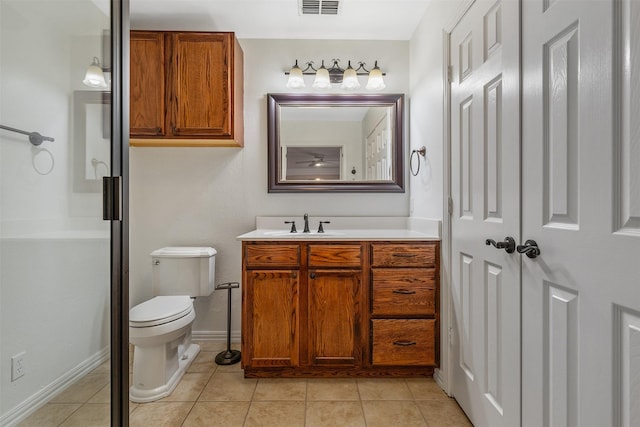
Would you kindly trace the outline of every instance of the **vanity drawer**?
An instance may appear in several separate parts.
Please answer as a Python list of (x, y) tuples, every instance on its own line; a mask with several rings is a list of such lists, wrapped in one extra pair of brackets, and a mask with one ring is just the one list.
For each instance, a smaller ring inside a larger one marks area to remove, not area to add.
[(403, 268), (388, 269), (374, 268), (372, 272), (372, 314), (378, 316), (434, 316), (436, 312), (436, 291), (435, 268), (415, 268), (411, 269)]
[(427, 366), (436, 365), (435, 350), (435, 331), (436, 321), (432, 319), (403, 319), (399, 320), (381, 319), (373, 319), (372, 324), (373, 347), (372, 356), (372, 362), (374, 366), (387, 365), (422, 365)]
[(372, 245), (372, 266), (377, 267), (426, 267), (435, 266), (436, 260), (436, 243), (416, 244), (378, 244), (374, 243)]
[(269, 244), (251, 245), (247, 244), (245, 247), (245, 262), (248, 267), (298, 267), (300, 263), (300, 249), (298, 245), (275, 245)]
[(362, 251), (361, 245), (338, 245), (316, 244), (310, 244), (308, 247), (308, 263), (309, 267), (352, 267), (361, 268)]

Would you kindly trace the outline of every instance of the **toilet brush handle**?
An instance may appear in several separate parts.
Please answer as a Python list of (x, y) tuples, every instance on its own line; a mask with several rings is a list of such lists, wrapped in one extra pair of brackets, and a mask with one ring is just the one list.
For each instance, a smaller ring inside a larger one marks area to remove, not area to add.
[(239, 288), (239, 282), (224, 282), (226, 283), (222, 283), (215, 286), (215, 289), (218, 290), (230, 289)]

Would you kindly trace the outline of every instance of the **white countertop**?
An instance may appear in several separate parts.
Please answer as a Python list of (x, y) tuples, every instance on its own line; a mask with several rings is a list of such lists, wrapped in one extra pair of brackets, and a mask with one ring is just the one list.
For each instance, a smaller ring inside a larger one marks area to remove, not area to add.
[[(368, 240), (440, 240), (440, 220), (420, 218), (396, 217), (316, 217), (310, 215), (309, 222), (310, 233), (303, 233), (304, 223), (302, 216), (280, 217), (256, 217), (256, 229), (236, 237), (243, 241), (254, 240), (272, 241), (305, 240), (357, 241)], [(283, 222), (292, 220), (296, 222), (297, 233), (290, 233), (290, 225)], [(317, 233), (318, 221), (330, 221), (329, 225), (324, 223), (324, 233)]]

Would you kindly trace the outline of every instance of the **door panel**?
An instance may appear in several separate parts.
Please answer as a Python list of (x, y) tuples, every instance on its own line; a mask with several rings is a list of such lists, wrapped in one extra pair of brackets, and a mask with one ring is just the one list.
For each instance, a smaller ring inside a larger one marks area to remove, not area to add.
[(640, 68), (640, 3), (631, 0), (565, 1), (532, 1), (523, 2), (523, 57), (522, 238), (536, 240), (542, 253), (535, 260), (523, 256), (522, 293), (523, 350), (522, 393), (524, 426), (634, 426), (640, 424), (640, 371), (638, 338), (640, 305), (640, 228), (640, 177), (637, 166), (640, 162), (639, 74)]
[(452, 288), (455, 340), (452, 350), (454, 362), (452, 392), (475, 426), (512, 426), (520, 424), (520, 256), (486, 245), (486, 238), (501, 241), (507, 235), (519, 240), (519, 155), (519, 7), (517, 2), (476, 1), (452, 31), (450, 41), (452, 78), (451, 87), (451, 179), (453, 207), (452, 212)]

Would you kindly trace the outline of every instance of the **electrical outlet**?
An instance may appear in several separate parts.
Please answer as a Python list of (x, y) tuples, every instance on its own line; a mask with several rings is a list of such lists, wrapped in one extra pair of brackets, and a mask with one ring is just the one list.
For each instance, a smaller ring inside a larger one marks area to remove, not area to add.
[(25, 351), (15, 355), (11, 358), (11, 365), (12, 369), (11, 382), (15, 381), (21, 377), (25, 374), (25, 367), (24, 360), (26, 353)]

